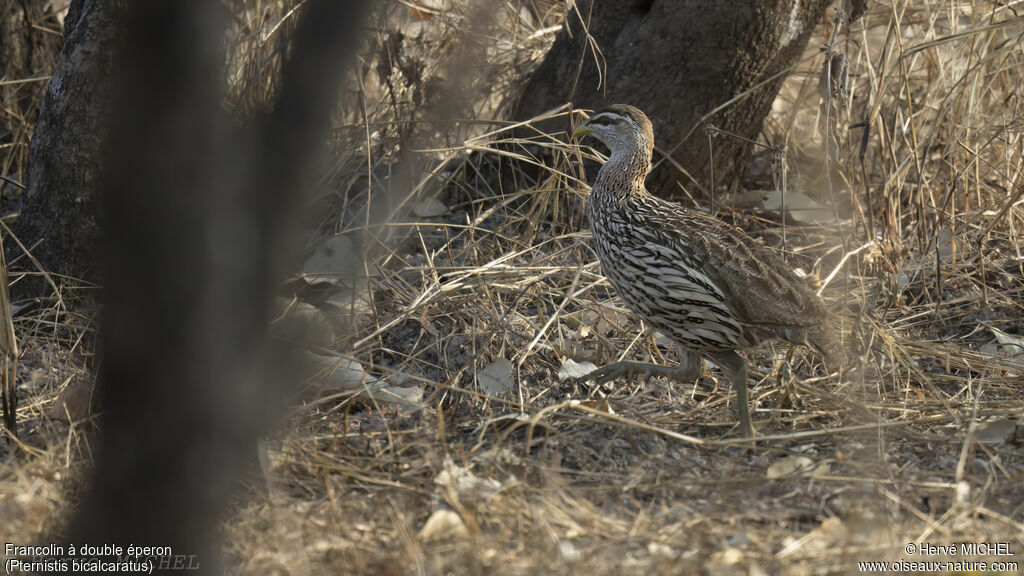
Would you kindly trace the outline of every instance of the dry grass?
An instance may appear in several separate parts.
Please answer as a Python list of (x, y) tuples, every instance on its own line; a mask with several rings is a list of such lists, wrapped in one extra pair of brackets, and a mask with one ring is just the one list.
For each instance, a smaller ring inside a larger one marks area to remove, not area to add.
[[(775, 152), (785, 145), (786, 189), (815, 199), (842, 219), (802, 226), (799, 211), (751, 210), (725, 198), (720, 211), (823, 280), (823, 296), (844, 313), (843, 333), (860, 366), (839, 378), (803, 351), (766, 348), (751, 356), (755, 418), (762, 440), (751, 450), (737, 442), (732, 391), (715, 369), (697, 383), (630, 382), (598, 391), (558, 380), (565, 359), (603, 363), (623, 357), (673, 362), (676, 353), (626, 312), (603, 279), (585, 233), (582, 152), (559, 135), (524, 136), (500, 121), (520, 80), (550, 42), (565, 3), (536, 0), (505, 3), (490, 20), (449, 5), (430, 12), (423, 2), (392, 2), (380, 11), (337, 118), (336, 157), (322, 175), (323, 209), (314, 239), (342, 232), (369, 258), (362, 281), (343, 280), (356, 298), (329, 350), (355, 358), (373, 375), (394, 384), (422, 386), (427, 395), (420, 409), (399, 411), (339, 397), (297, 405), (267, 445), (267, 462), (225, 524), (228, 563), (234, 573), (448, 574), (855, 573), (857, 560), (957, 560), (905, 554), (908, 543), (1007, 542), (1012, 556), (986, 559), (1024, 562), (1024, 466), (1021, 454), (1021, 359), (1009, 357), (1013, 334), (1024, 335), (1024, 271), (1020, 243), (1022, 180), (1022, 22), (1014, 6), (951, 1), (877, 2), (849, 33), (823, 25), (779, 97), (762, 142)], [(59, 311), (15, 320), (30, 359), (22, 370), (34, 375), (21, 411), (26, 449), (0, 462), (4, 540), (27, 544), (60, 519), (89, 451), (88, 436), (45, 412), (71, 381), (87, 373), (79, 340), (90, 324)], [(232, 46), (232, 107), (244, 115), (273, 94), (274, 34), (287, 33), (290, 6), (239, 2), (240, 41)], [(850, 61), (849, 98), (823, 104), (817, 90), (823, 47), (832, 40)], [(477, 376), (499, 358), (511, 362), (510, 389), (495, 398), (481, 392)], [(438, 217), (418, 217), (407, 209), (433, 197), (450, 209)], [(464, 99), (449, 108), (445, 82), (457, 84)], [(375, 202), (399, 215), (383, 225)], [(458, 124), (428, 122), (444, 115), (466, 119)], [(778, 182), (777, 162), (766, 175)]]

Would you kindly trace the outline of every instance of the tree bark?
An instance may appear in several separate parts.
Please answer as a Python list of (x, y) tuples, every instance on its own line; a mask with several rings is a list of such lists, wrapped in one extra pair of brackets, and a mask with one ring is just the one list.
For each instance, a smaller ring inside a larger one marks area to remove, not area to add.
[[(613, 103), (632, 103), (646, 112), (653, 122), (657, 146), (668, 153), (705, 189), (709, 186), (713, 165), (715, 186), (735, 187), (749, 157), (751, 145), (733, 137), (723, 136), (713, 138), (714, 161), (709, 163), (708, 125), (755, 141), (788, 69), (797, 60), (831, 0), (642, 0), (614, 1), (577, 0), (576, 11), (571, 11), (553, 46), (526, 85), (515, 115), (521, 121), (569, 101), (579, 108), (598, 109)], [(689, 188), (693, 182), (665, 161), (647, 182), (652, 191), (669, 197), (679, 190), (676, 181)], [(749, 95), (702, 120), (704, 116), (749, 89)], [(599, 48), (600, 56), (595, 56), (589, 45), (587, 29)], [(605, 66), (595, 64), (603, 57)]]
[[(60, 39), (47, 30), (60, 30), (61, 25), (54, 4), (23, 0), (6, 2), (0, 13), (0, 78), (5, 81), (0, 87), (0, 145), (12, 147), (4, 151), (4, 175), (22, 181), (27, 164), (28, 150), (23, 144), (25, 135), (30, 132), (37, 119), (37, 105), (39, 95), (45, 87), (45, 82), (33, 79), (50, 75), (60, 47)], [(21, 192), (10, 189), (13, 185), (9, 183), (0, 183), (0, 190), (9, 191), (14, 195)]]
[(24, 194), (24, 207), (14, 231), (27, 247), (42, 241), (31, 251), (47, 271), (92, 280), (96, 277), (95, 243), (98, 236), (95, 202), (101, 151), (109, 122), (109, 87), (113, 72), (113, 55), (119, 29), (117, 25), (124, 12), (125, 0), (97, 1), (73, 0), (65, 20), (64, 45), (42, 104), (30, 147), (27, 189)]

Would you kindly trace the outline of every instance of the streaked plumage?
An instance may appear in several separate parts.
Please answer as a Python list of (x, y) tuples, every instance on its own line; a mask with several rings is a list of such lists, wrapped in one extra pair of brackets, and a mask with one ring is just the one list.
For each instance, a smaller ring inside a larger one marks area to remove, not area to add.
[(809, 346), (836, 362), (842, 353), (823, 303), (778, 255), (740, 230), (699, 211), (687, 209), (649, 194), (644, 184), (653, 152), (653, 131), (650, 121), (638, 108), (620, 104), (596, 113), (576, 130), (577, 135), (594, 135), (609, 147), (611, 155), (598, 174), (586, 209), (602, 270), (629, 308), (687, 349), (705, 355), (732, 373), (740, 398), (740, 414), (745, 434), (752, 434), (746, 404), (745, 363), (735, 351), (751, 348), (774, 338)]

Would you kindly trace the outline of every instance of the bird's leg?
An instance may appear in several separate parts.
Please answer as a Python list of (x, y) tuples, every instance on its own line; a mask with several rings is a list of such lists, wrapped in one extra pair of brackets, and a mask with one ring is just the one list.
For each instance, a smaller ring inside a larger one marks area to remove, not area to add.
[(638, 375), (661, 377), (681, 382), (695, 381), (701, 375), (703, 366), (699, 355), (685, 350), (679, 366), (667, 366), (648, 363), (626, 361), (616, 362), (597, 369), (577, 379), (575, 383), (580, 384), (593, 380), (597, 386), (620, 377), (630, 377)]
[(742, 437), (751, 438), (755, 435), (751, 420), (747, 383), (747, 371), (745, 359), (734, 351), (712, 354), (712, 359), (730, 375), (737, 393), (737, 409), (740, 421)]
[(795, 385), (795, 380), (791, 373), (792, 358), (794, 353), (795, 347), (790, 347), (786, 355), (779, 368), (777, 376), (777, 381), (780, 387), (780, 406), (790, 408), (798, 408), (802, 406), (802, 402)]
[(737, 392), (737, 407), (739, 415), (742, 435), (746, 438), (751, 438), (755, 435), (751, 420), (747, 382), (747, 371), (745, 361), (741, 361), (740, 368), (733, 376), (735, 385)]

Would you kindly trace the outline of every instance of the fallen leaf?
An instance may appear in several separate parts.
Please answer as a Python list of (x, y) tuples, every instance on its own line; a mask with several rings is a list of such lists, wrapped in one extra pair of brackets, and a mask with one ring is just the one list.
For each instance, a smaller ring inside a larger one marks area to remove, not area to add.
[(955, 237), (951, 231), (947, 229), (941, 229), (937, 232), (936, 242), (939, 258), (943, 261), (950, 261), (952, 260), (956, 250), (956, 241)]
[[(995, 345), (986, 345), (982, 346), (981, 351), (992, 356), (1004, 358), (1008, 368), (1018, 365), (1024, 366), (1024, 340), (1014, 335), (1008, 334), (994, 327), (989, 326), (990, 330), (994, 333), (997, 341)], [(1018, 373), (1008, 371), (1007, 376), (1012, 377), (1017, 377)]]
[(989, 327), (996, 337), (999, 344), (1000, 350), (1004, 355), (1013, 356), (1020, 354), (1024, 354), (1024, 340), (1016, 336), (1008, 334), (994, 327)]
[[(785, 208), (793, 219), (799, 222), (807, 224), (825, 224), (834, 222), (835, 218), (834, 211), (799, 192), (787, 191), (785, 195)], [(773, 190), (768, 192), (767, 197), (764, 202), (765, 208), (769, 210), (781, 210), (783, 206), (783, 196), (780, 190)]]
[(413, 208), (413, 212), (417, 217), (424, 218), (431, 218), (443, 215), (449, 211), (449, 209), (445, 204), (434, 198), (426, 198), (417, 203)]
[(727, 548), (713, 555), (724, 565), (729, 566), (740, 563), (744, 559), (744, 555), (741, 550), (734, 548)]
[(583, 377), (597, 369), (597, 366), (588, 361), (578, 362), (567, 358), (562, 361), (558, 374), (559, 381), (572, 380)]
[(512, 375), (512, 371), (513, 367), (511, 362), (504, 358), (499, 358), (477, 373), (477, 380), (479, 388), (487, 395), (497, 397), (512, 387), (513, 382)]
[(607, 400), (602, 399), (600, 400), (591, 400), (581, 401), (580, 405), (602, 412), (610, 414), (614, 414), (614, 412)]
[(520, 466), (523, 464), (522, 459), (510, 450), (504, 447), (498, 448), (491, 448), (483, 451), (472, 458), (477, 462), (485, 462), (493, 464), (498, 464), (506, 466)]
[(459, 494), (470, 493), (474, 496), (489, 496), (494, 494), (502, 488), (502, 483), (492, 478), (482, 478), (473, 473), (469, 468), (461, 466), (453, 462), (450, 458), (446, 457), (441, 471), (434, 479), (435, 484), (452, 489)]
[(1014, 420), (1004, 418), (994, 421), (981, 423), (974, 429), (974, 437), (976, 441), (986, 444), (1001, 444), (1007, 442), (1013, 437), (1017, 424)]
[(814, 462), (809, 458), (805, 456), (789, 456), (769, 466), (766, 473), (767, 479), (776, 479), (801, 475), (806, 475), (814, 471)]
[(579, 561), (581, 557), (581, 554), (572, 542), (568, 540), (563, 540), (559, 542), (559, 551), (561, 556), (566, 562), (571, 564)]
[(656, 542), (648, 542), (648, 552), (654, 556), (672, 559), (677, 556), (676, 552), (669, 546), (665, 544)]
[(74, 379), (61, 393), (55, 402), (47, 409), (46, 414), (48, 418), (64, 422), (74, 422), (82, 420), (88, 417), (90, 413), (95, 380), (81, 377)]
[(451, 510), (445, 509), (440, 509), (433, 512), (419, 532), (419, 537), (426, 541), (445, 539), (455, 537), (464, 537), (468, 535), (468, 530), (465, 524), (457, 513)]
[(359, 362), (353, 359), (340, 356), (325, 356), (303, 351), (301, 355), (310, 373), (310, 379), (319, 395), (332, 394), (342, 392), (353, 392), (359, 397), (369, 401), (406, 408), (414, 408), (419, 406), (423, 398), (423, 389), (418, 386), (401, 387), (391, 385), (367, 373)]
[(347, 237), (338, 235), (327, 238), (316, 245), (312, 253), (305, 261), (301, 270), (308, 282), (327, 281), (334, 281), (350, 275), (359, 268), (362, 261), (361, 254), (357, 253), (352, 243)]

